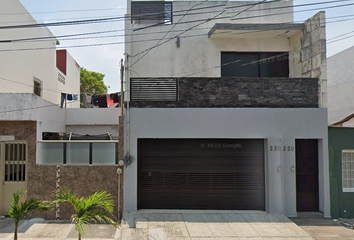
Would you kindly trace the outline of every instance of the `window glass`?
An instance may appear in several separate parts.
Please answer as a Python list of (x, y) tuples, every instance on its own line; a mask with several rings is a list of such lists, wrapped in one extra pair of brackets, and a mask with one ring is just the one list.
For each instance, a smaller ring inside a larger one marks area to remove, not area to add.
[(224, 77), (289, 77), (289, 66), (288, 53), (280, 52), (260, 52), (256, 53), (244, 52), (221, 52), (221, 76)]
[(114, 165), (116, 162), (116, 143), (92, 143), (92, 164), (95, 165)]
[(87, 164), (88, 166), (89, 162), (89, 143), (66, 143), (66, 164), (69, 165), (79, 165), (83, 164), (83, 165)]
[(38, 146), (39, 154), (39, 164), (48, 164), (59, 165), (63, 164), (63, 143), (50, 143), (40, 142)]

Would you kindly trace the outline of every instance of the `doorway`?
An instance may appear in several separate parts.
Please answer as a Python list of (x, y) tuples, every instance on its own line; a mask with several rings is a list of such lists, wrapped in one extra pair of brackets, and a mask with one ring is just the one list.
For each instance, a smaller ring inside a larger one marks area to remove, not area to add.
[(297, 212), (315, 212), (319, 211), (319, 189), (318, 166), (318, 139), (296, 139), (296, 187)]
[[(0, 189), (0, 215), (7, 215), (7, 212), (12, 201), (13, 194), (17, 189), (21, 189), (26, 190), (27, 188), (26, 159), (27, 161), (27, 142), (22, 142), (0, 142), (0, 180), (1, 184)], [(26, 199), (26, 193), (23, 198)]]

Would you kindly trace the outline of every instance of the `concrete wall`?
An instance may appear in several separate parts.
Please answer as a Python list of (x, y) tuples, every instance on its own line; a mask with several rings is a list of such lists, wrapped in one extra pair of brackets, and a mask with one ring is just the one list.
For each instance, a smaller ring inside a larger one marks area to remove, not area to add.
[[(80, 108), (80, 67), (73, 57), (72, 57), (68, 51), (67, 52), (67, 72), (65, 78), (65, 84), (62, 83), (57, 80), (58, 91), (61, 92), (71, 94), (78, 94), (79, 98), (78, 97), (78, 101), (68, 101), (67, 104), (67, 108)], [(59, 104), (61, 100), (61, 95), (58, 95), (58, 99), (57, 100)], [(61, 71), (57, 69), (58, 73), (59, 72)]]
[(319, 99), (319, 106), (325, 108), (327, 107), (327, 69), (326, 46), (325, 17), (325, 12), (320, 12), (305, 22), (305, 30), (290, 38), (290, 48), (289, 59), (290, 77), (299, 78), (315, 78), (319, 79), (319, 89), (318, 93)]
[[(16, 140), (24, 140), (28, 141), (29, 150), (28, 167), (28, 197), (37, 197), (44, 200), (50, 200), (52, 191), (55, 189), (57, 178), (57, 168), (53, 166), (38, 166), (36, 159), (38, 150), (37, 147), (37, 141), (42, 139), (42, 132), (70, 132), (86, 134), (104, 134), (108, 132), (113, 133), (114, 137), (118, 135), (118, 121), (119, 109), (63, 109), (52, 103), (30, 93), (0, 93), (0, 102), (7, 103), (0, 105), (0, 136), (14, 136)], [(118, 177), (115, 166), (60, 166), (60, 179), (61, 185), (69, 187), (80, 196), (86, 196), (98, 190), (106, 190), (112, 193), (115, 203), (114, 215), (117, 216), (118, 212)], [(66, 204), (61, 204), (60, 219), (64, 219), (69, 220), (72, 213), (71, 207)], [(55, 211), (34, 213), (30, 216), (41, 217), (48, 219), (55, 219)]]
[[(192, 108), (159, 109), (153, 108), (131, 108), (129, 116), (130, 127), (129, 142), (130, 155), (134, 158), (132, 164), (125, 168), (124, 173), (124, 211), (137, 211), (137, 139), (142, 138), (256, 138), (266, 140), (266, 181), (267, 191), (266, 195), (267, 203), (266, 210), (272, 213), (283, 213), (289, 216), (296, 216), (296, 190), (295, 173), (291, 171), (291, 167), (295, 165), (295, 152), (269, 151), (269, 146), (295, 146), (295, 139), (319, 139), (320, 193), (320, 209), (326, 217), (330, 216), (328, 161), (327, 116), (327, 109), (264, 109), (254, 108), (250, 109), (244, 108), (233, 109), (217, 108)], [(282, 167), (282, 171), (278, 172), (278, 166)]]
[[(185, 107), (189, 108), (220, 107), (250, 107), (255, 108), (259, 107), (276, 108), (314, 108), (318, 107), (318, 79), (306, 78), (295, 79), (283, 78), (233, 78), (225, 77), (221, 78), (178, 78), (178, 101), (130, 101), (130, 107)], [(140, 91), (137, 88), (137, 93)], [(145, 81), (149, 81), (147, 78)]]
[[(15, 140), (22, 140), (27, 141), (28, 146), (27, 165), (27, 191), (28, 189), (27, 197), (30, 198), (37, 197), (42, 200), (53, 200), (51, 197), (51, 193), (55, 188), (56, 178), (56, 174), (55, 167), (48, 167), (40, 168), (36, 165), (37, 125), (36, 121), (0, 121), (0, 135), (11, 135), (15, 137)], [(55, 219), (55, 211), (49, 211), (47, 212), (37, 212), (33, 213), (30, 217), (34, 216), (39, 217), (44, 217), (48, 219)]]
[[(194, 22), (172, 25), (162, 25), (132, 32), (132, 30), (148, 26), (145, 24), (131, 24), (129, 18), (126, 22), (126, 41), (125, 50), (129, 55), (129, 63), (134, 65), (129, 73), (131, 77), (169, 77), (173, 76), (182, 77), (186, 76), (199, 77), (220, 77), (221, 74), (219, 66), (221, 62), (221, 51), (233, 51), (250, 52), (267, 51), (271, 52), (276, 51), (285, 52), (289, 51), (289, 39), (269, 39), (263, 38), (247, 39), (238, 37), (222, 38), (208, 38), (208, 33), (215, 23), (268, 23), (293, 22), (293, 14), (283, 14), (267, 16), (269, 14), (287, 12), (292, 9), (292, 1), (279, 1), (255, 5), (254, 7), (246, 11), (254, 1), (232, 1), (228, 2), (224, 1), (173, 1), (173, 11), (178, 13), (181, 16), (174, 16), (173, 23), (193, 21), (203, 19), (210, 19), (217, 16), (218, 19), (209, 21), (199, 25), (200, 22)], [(143, 54), (135, 55), (143, 51), (178, 35), (187, 29), (191, 29), (182, 35), (180, 41), (180, 49), (176, 45), (176, 39), (167, 42), (152, 50), (138, 62), (134, 64)], [(183, 16), (186, 11), (194, 6), (196, 8), (211, 7), (209, 6), (222, 5), (221, 7), (215, 7), (193, 11)], [(230, 21), (231, 16), (236, 16), (239, 20)], [(157, 41), (163, 37), (165, 38), (161, 42)], [(284, 7), (286, 8), (270, 9), (277, 7)], [(145, 41), (150, 39), (157, 39), (153, 41)], [(225, 10), (220, 16), (216, 15)], [(163, 36), (170, 30), (171, 30), (165, 37)], [(130, 1), (126, 4), (130, 7)], [(128, 14), (130, 14), (130, 8), (128, 8)], [(132, 44), (129, 41), (137, 41)]]
[[(42, 98), (53, 103), (60, 104), (60, 83), (58, 80), (56, 64), (56, 39), (46, 41), (22, 41), (2, 42), (0, 46), (1, 53), (0, 58), (0, 79), (1, 87), (0, 92), (7, 93), (33, 93), (34, 87), (33, 79), (36, 78), (42, 81)], [(6, 26), (26, 24), (38, 24), (18, 0), (0, 0), (0, 26)], [(1, 32), (0, 40), (12, 40), (28, 38), (43, 37), (54, 37), (47, 27), (42, 28), (30, 28), (2, 29)], [(74, 86), (68, 85), (68, 92), (78, 92), (79, 84), (79, 78), (75, 71), (70, 70), (70, 78), (76, 81)], [(42, 50), (23, 50), (26, 49), (35, 49), (40, 48)], [(73, 64), (69, 58), (68, 66)], [(16, 51), (2, 51), (4, 50), (18, 50)], [(78, 104), (70, 105), (78, 107)], [(19, 13), (17, 14), (8, 14), (10, 13)], [(23, 49), (20, 51), (17, 49)]]
[[(30, 198), (34, 197), (43, 200), (53, 200), (52, 193), (55, 190), (57, 181), (57, 166), (40, 166), (36, 164), (37, 129), (36, 129), (37, 125), (35, 121), (0, 121), (0, 135), (8, 135), (15, 136), (15, 140), (24, 140), (28, 142), (27, 172), (28, 176), (27, 180), (28, 196)], [(114, 210), (114, 215), (117, 216), (118, 212), (118, 176), (116, 172), (116, 167), (108, 166), (60, 166), (60, 185), (69, 187), (79, 196), (87, 196), (99, 190), (105, 190), (110, 192), (113, 196), (115, 209)], [(60, 215), (59, 219), (64, 220), (70, 220), (72, 214), (74, 213), (72, 207), (68, 204), (60, 204)], [(55, 210), (52, 211), (32, 213), (28, 218), (37, 217), (42, 217), (46, 219), (56, 219)]]
[(354, 113), (353, 81), (354, 71), (353, 65), (354, 61), (354, 47), (352, 47), (332, 56), (328, 58), (328, 98), (329, 100), (328, 105), (329, 123), (331, 124), (341, 120)]

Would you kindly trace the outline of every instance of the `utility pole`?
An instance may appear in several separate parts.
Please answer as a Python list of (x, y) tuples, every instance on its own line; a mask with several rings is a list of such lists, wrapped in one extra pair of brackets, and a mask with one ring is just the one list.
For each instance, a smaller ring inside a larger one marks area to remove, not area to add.
[[(121, 162), (120, 160), (124, 160), (124, 125), (125, 120), (124, 119), (124, 99), (123, 82), (124, 70), (123, 59), (121, 59), (120, 67), (121, 89), (120, 103), (121, 107), (121, 112), (119, 118), (119, 133), (118, 154), (118, 161)], [(118, 176), (118, 220), (121, 220), (123, 211), (123, 177), (124, 171), (123, 173), (124, 166), (123, 166), (119, 164), (119, 166), (117, 170)]]
[(124, 105), (124, 98), (123, 83), (124, 70), (123, 59), (121, 59), (121, 67), (120, 71), (121, 83), (121, 102), (120, 100), (121, 104), (121, 115), (123, 115)]

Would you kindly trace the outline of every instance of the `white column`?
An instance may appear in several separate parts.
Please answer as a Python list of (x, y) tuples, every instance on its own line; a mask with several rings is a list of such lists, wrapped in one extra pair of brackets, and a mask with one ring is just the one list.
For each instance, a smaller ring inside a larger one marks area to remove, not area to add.
[(267, 176), (266, 181), (267, 201), (267, 206), (266, 210), (270, 213), (282, 213), (283, 206), (282, 201), (282, 180), (281, 149), (282, 146), (280, 138), (268, 138), (265, 151), (266, 155), (266, 170)]
[(286, 216), (291, 217), (297, 217), (296, 202), (296, 170), (295, 147), (295, 139), (283, 139), (282, 156), (282, 163), (283, 167), (282, 172), (283, 194), (283, 212)]

